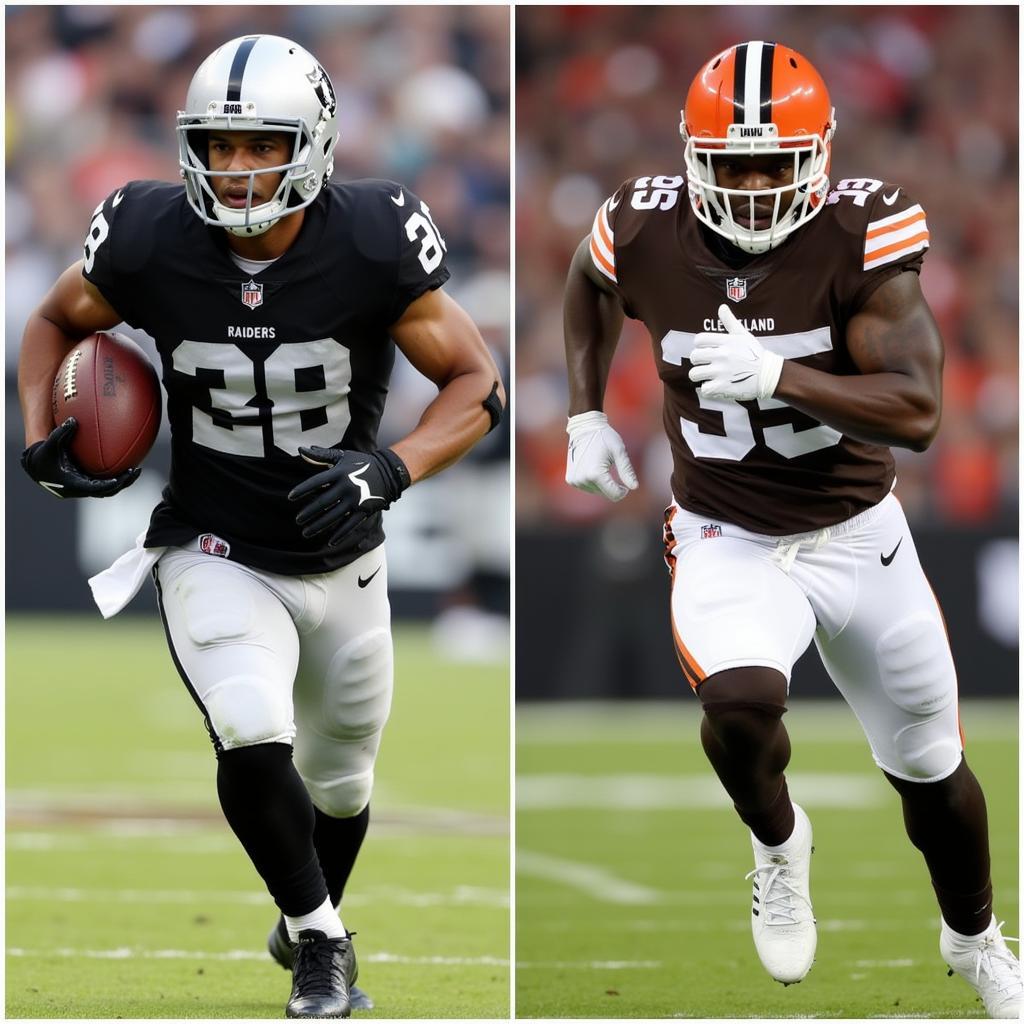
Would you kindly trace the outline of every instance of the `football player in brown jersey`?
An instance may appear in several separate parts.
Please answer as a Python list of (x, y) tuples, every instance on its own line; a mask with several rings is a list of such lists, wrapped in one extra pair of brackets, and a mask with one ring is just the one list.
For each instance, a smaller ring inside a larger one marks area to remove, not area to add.
[(1020, 1016), (1021, 973), (993, 914), (985, 800), (963, 754), (955, 671), (940, 611), (921, 568), (894, 486), (893, 446), (924, 451), (939, 430), (943, 345), (918, 281), (929, 238), (925, 212), (900, 186), (869, 178), (845, 179), (830, 187), (828, 163), (836, 121), (825, 84), (805, 57), (780, 44), (751, 40), (718, 53), (697, 73), (682, 111), (685, 175), (631, 178), (603, 204), (572, 262), (565, 295), (565, 336), (570, 393), (567, 483), (618, 501), (638, 485), (625, 447), (602, 411), (605, 385), (625, 314), (646, 324), (664, 389), (664, 424), (673, 452), (672, 496), (665, 523), (666, 559), (672, 572), (671, 620), (681, 669), (703, 705), (701, 739), (708, 758), (751, 834), (754, 853), (752, 926), (757, 953), (770, 976), (788, 985), (805, 977), (815, 957), (816, 933), (809, 888), (811, 822), (788, 794), (785, 775), (791, 748), (783, 721), (792, 665), (813, 639), (833, 681), (863, 725), (876, 763), (902, 798), (907, 835), (924, 856), (941, 911), (940, 951), (948, 966), (975, 987), (992, 1017)]

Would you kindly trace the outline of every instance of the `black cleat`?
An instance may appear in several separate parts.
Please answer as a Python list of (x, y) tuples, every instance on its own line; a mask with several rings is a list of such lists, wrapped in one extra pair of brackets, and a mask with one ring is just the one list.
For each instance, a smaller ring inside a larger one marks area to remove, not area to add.
[[(267, 945), (268, 951), (275, 962), (291, 973), (293, 969), (295, 945), (289, 939), (286, 925), (282, 915), (268, 936)], [(349, 1000), (350, 1010), (357, 1011), (373, 1010), (375, 1005), (371, 997), (365, 991), (353, 984), (349, 985)]]
[(303, 930), (294, 949), (293, 983), (291, 995), (286, 1007), (286, 1018), (347, 1018), (351, 1015), (349, 986), (357, 975), (358, 969), (350, 935), (329, 939), (321, 931)]

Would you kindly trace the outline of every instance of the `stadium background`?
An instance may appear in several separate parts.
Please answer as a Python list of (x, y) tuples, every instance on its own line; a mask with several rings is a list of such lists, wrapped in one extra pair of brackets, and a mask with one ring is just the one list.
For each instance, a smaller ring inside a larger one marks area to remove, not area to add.
[[(122, 6), (6, 7), (6, 218), (7, 606), (9, 610), (90, 610), (86, 579), (132, 545), (166, 480), (167, 425), (139, 483), (112, 500), (63, 504), (51, 500), (28, 480), (18, 466), (23, 437), (15, 390), (17, 356), (25, 319), (63, 269), (79, 258), (93, 208), (121, 183), (135, 179), (178, 180), (174, 119), (197, 63), (223, 41), (253, 31), (253, 11), (246, 7)], [(338, 93), (340, 140), (335, 157), (335, 180), (382, 176), (401, 181), (425, 198), (447, 242), (452, 277), (445, 289), (471, 313), (507, 377), (509, 362), (509, 11), (498, 7), (258, 7), (259, 30), (293, 38), (319, 56)], [(509, 533), (508, 419), (459, 465), (411, 490), (388, 516), (390, 582), (398, 615), (435, 617), (440, 640), (472, 657), (503, 658), (507, 644)], [(381, 432), (385, 444), (409, 431), (434, 390), (399, 358)], [(153, 612), (153, 597), (146, 587), (131, 609)], [(127, 329), (152, 354), (147, 337)]]
[[(838, 115), (831, 177), (873, 176), (902, 185), (928, 212), (931, 240), (921, 284), (946, 341), (943, 423), (938, 438), (925, 455), (897, 450), (898, 494), (912, 524), (923, 563), (942, 604), (959, 667), (961, 695), (1017, 693), (1018, 317), (1017, 7), (773, 7), (732, 5), (724, 7), (517, 7), (516, 68), (517, 697), (521, 700), (584, 696), (678, 696), (682, 682), (672, 651), (659, 523), (668, 497), (670, 457), (661, 422), (661, 397), (645, 327), (629, 319), (613, 365), (605, 409), (625, 442), (642, 485), (617, 506), (564, 486), (566, 392), (560, 302), (566, 269), (600, 202), (628, 176), (683, 173), (677, 115), (693, 76), (710, 55), (743, 38), (777, 39), (805, 54), (822, 71)], [(791, 692), (796, 696), (835, 694), (812, 651), (798, 664)]]

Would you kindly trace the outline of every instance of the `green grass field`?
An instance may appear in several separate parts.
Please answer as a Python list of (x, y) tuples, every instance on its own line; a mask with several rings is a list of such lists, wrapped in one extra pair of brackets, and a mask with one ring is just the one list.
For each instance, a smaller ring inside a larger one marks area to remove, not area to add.
[[(972, 990), (960, 978), (949, 978), (938, 954), (938, 912), (922, 859), (904, 835), (898, 798), (875, 768), (857, 724), (844, 704), (794, 704), (785, 721), (794, 741), (789, 790), (809, 813), (816, 833), (811, 885), (819, 932), (816, 964), (804, 983), (786, 988), (767, 977), (755, 955), (749, 927), (750, 883), (743, 878), (753, 865), (748, 835), (730, 807), (700, 749), (696, 701), (675, 704), (527, 706), (517, 716), (516, 1016), (521, 1017), (663, 1018), (872, 1017), (978, 1018), (985, 1015)], [(965, 703), (961, 708), (969, 761), (986, 791), (992, 843), (995, 908), (1009, 936), (1018, 932), (1018, 720), (1016, 704)]]
[[(10, 1018), (281, 1018), (291, 979), (265, 953), (265, 935), (277, 917), (276, 909), (220, 814), (214, 788), (215, 760), (198, 713), (171, 665), (157, 620), (14, 618), (7, 620), (6, 710), (7, 796), (6, 1016)], [(343, 920), (357, 935), (361, 984), (377, 1001), (377, 1018), (507, 1018), (509, 1013), (508, 667), (451, 664), (439, 656), (424, 631), (396, 629), (396, 696), (378, 767), (370, 833), (348, 888)]]

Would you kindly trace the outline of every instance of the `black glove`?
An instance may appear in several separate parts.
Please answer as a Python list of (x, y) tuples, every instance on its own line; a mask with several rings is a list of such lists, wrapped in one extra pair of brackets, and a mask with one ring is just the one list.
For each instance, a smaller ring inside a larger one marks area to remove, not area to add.
[(67, 447), (78, 426), (77, 419), (70, 417), (55, 428), (45, 440), (34, 443), (23, 451), (21, 458), (22, 465), (28, 475), (44, 489), (60, 498), (103, 497), (112, 496), (135, 482), (141, 472), (140, 467), (132, 468), (117, 477), (105, 479), (90, 476), (76, 466), (67, 451)]
[(366, 453), (335, 448), (303, 447), (298, 452), (307, 462), (330, 467), (299, 484), (288, 494), (289, 500), (296, 501), (310, 497), (296, 517), (296, 522), (302, 529), (303, 537), (308, 538), (333, 530), (328, 542), (329, 547), (338, 545), (368, 517), (392, 504), (410, 484), (410, 476), (404, 463), (392, 450), (386, 449)]

